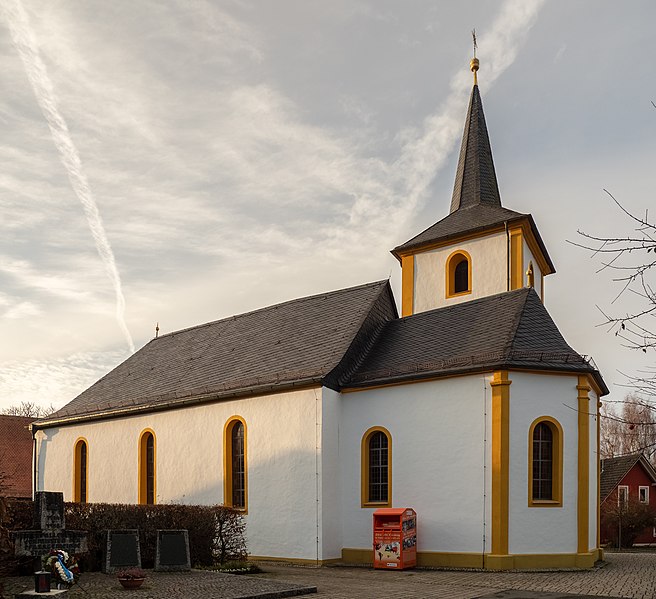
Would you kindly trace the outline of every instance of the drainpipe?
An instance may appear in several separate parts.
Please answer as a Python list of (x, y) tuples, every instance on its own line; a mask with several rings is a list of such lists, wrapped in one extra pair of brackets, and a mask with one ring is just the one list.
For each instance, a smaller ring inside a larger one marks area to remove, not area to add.
[(29, 428), (32, 435), (33, 443), (32, 469), (33, 478), (32, 499), (35, 500), (35, 494), (37, 490), (37, 449), (36, 436), (36, 431), (30, 423)]
[(504, 225), (506, 237), (507, 261), (506, 259), (507, 265), (507, 291), (510, 291), (511, 286), (510, 281), (510, 240), (508, 226), (508, 222), (504, 220)]

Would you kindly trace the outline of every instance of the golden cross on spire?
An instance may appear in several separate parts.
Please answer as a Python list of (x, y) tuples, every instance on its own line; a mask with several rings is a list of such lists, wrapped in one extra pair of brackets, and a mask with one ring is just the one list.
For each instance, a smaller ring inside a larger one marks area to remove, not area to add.
[(472, 30), (473, 50), (473, 57), (470, 63), (470, 69), (474, 74), (474, 85), (477, 85), (477, 72), (479, 68), (479, 61), (476, 56), (477, 45), (477, 41), (475, 29)]

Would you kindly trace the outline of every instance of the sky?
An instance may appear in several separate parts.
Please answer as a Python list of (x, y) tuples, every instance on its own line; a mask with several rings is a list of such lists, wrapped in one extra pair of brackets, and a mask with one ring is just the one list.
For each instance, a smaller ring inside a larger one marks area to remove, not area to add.
[(656, 81), (651, 60), (656, 4), (649, 0), (552, 0), (456, 1), (316, 0), (198, 0), (80, 1), (0, 0), (0, 409), (26, 401), (61, 407), (155, 336), (156, 322), (161, 334), (291, 299), (389, 278), (399, 303), (401, 267), (389, 251), (448, 214), (459, 145), (471, 86), (472, 28), (478, 35), (479, 81), (503, 205), (532, 215), (558, 271), (545, 279), (545, 304), (567, 341), (580, 353), (593, 356), (616, 401), (626, 394), (624, 373), (635, 374), (656, 362), (654, 355), (633, 352), (603, 326), (603, 311), (622, 315), (636, 304), (626, 293), (614, 302), (620, 288), (598, 257), (569, 243), (583, 241), (576, 230), (598, 235), (631, 234), (632, 225), (603, 190), (609, 190), (627, 209), (640, 214), (654, 205), (656, 138)]

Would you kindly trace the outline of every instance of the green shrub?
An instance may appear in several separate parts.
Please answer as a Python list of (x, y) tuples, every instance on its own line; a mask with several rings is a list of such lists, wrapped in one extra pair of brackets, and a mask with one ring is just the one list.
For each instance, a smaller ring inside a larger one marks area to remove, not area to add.
[[(155, 560), (157, 529), (188, 529), (191, 565), (209, 566), (223, 563), (229, 560), (240, 560), (246, 558), (245, 523), (242, 515), (231, 508), (219, 505), (205, 506), (171, 504), (153, 505), (109, 504), (99, 503), (65, 503), (65, 523), (67, 529), (87, 531), (88, 554), (78, 556), (81, 572), (101, 570), (107, 529), (139, 529), (141, 555), (143, 567), (152, 568)], [(17, 575), (21, 561), (15, 557), (9, 531), (33, 529), (33, 502), (29, 500), (7, 500), (0, 497), (0, 576)], [(31, 557), (22, 560), (31, 565)]]
[(233, 509), (221, 505), (206, 506), (171, 504), (152, 505), (108, 504), (100, 503), (65, 503), (66, 528), (73, 530), (84, 530), (88, 532), (88, 555), (81, 558), (81, 571), (97, 570), (101, 568), (106, 539), (106, 531), (110, 529), (139, 529), (142, 565), (148, 569), (154, 566), (158, 529), (188, 529), (191, 565), (210, 565), (223, 562), (229, 559), (241, 559), (246, 556), (245, 525), (242, 515)]

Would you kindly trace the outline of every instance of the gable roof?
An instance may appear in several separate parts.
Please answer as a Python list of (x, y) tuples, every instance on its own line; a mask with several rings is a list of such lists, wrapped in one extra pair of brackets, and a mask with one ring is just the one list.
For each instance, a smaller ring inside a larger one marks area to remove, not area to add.
[(607, 498), (622, 481), (635, 465), (639, 463), (653, 482), (656, 482), (656, 472), (653, 467), (641, 453), (636, 453), (601, 460), (600, 493), (601, 502), (605, 501)]
[(472, 372), (514, 368), (592, 373), (603, 394), (609, 393), (605, 383), (589, 359), (580, 355), (569, 346), (532, 288), (523, 288), (386, 322), (376, 344), (346, 385), (352, 388)]
[(160, 336), (154, 339), (61, 409), (35, 425), (39, 428), (69, 421), (85, 420), (146, 410), (171, 408), (193, 402), (282, 390), (310, 384), (320, 384), (335, 388), (359, 362), (375, 339), (382, 322), (398, 316), (388, 280), (298, 299)]
[(28, 427), (35, 418), (7, 415), (0, 415), (0, 495), (12, 497), (32, 497), (32, 435)]

